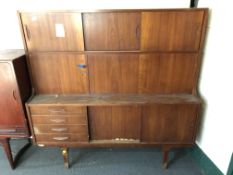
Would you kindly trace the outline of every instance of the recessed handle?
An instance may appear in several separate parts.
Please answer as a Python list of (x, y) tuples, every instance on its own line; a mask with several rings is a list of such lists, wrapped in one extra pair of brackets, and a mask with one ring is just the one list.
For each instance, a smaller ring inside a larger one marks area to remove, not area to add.
[(26, 35), (28, 39), (29, 41), (31, 38), (30, 30), (28, 28), (26, 24), (25, 27)]
[(15, 90), (12, 91), (12, 95), (15, 101), (16, 99), (17, 101), (16, 97)]
[(66, 122), (65, 121), (65, 119), (50, 119), (51, 122), (60, 123)]
[(51, 131), (60, 132), (67, 131), (69, 129), (65, 128), (51, 128)]
[(135, 30), (136, 36), (137, 37), (135, 38), (140, 39), (140, 26), (138, 24), (136, 27), (136, 32)]
[(53, 140), (63, 141), (69, 139), (69, 137), (53, 137)]

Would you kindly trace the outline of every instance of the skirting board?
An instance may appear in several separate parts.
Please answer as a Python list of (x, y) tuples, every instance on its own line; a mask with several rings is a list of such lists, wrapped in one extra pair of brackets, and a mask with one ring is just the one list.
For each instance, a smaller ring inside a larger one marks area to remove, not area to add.
[(233, 152), (231, 158), (229, 165), (227, 173), (227, 175), (233, 175)]
[[(194, 147), (190, 148), (187, 149), (188, 154), (190, 154), (190, 155), (193, 159), (199, 166), (204, 175), (224, 175), (212, 161), (213, 160), (210, 160), (206, 154), (196, 145)], [(226, 175), (230, 175), (232, 174), (228, 174)]]

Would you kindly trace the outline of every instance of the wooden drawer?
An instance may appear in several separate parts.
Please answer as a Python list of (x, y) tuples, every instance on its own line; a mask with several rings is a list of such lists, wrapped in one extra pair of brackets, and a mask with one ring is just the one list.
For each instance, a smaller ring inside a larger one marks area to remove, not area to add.
[(37, 143), (50, 142), (55, 142), (59, 143), (72, 142), (84, 141), (88, 141), (88, 134), (86, 133), (82, 133), (84, 134), (39, 134), (35, 135)]
[(51, 116), (40, 116), (34, 115), (34, 116), (32, 115), (31, 117), (33, 125), (42, 124), (72, 124), (83, 125), (87, 125), (87, 117), (85, 116), (77, 116), (73, 115), (61, 116), (57, 115)]
[(69, 133), (80, 134), (84, 134), (88, 133), (88, 130), (87, 125), (36, 125), (32, 128), (34, 129), (34, 133), (36, 134), (53, 133)]
[(74, 106), (30, 106), (29, 110), (30, 110), (31, 115), (66, 115), (81, 114), (86, 115), (86, 107)]

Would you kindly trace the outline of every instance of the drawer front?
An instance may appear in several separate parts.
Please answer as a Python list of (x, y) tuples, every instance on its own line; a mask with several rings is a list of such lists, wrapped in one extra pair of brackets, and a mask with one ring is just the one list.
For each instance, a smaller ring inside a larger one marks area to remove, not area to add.
[(74, 106), (32, 106), (29, 108), (31, 115), (66, 115), (81, 114), (86, 115), (86, 107)]
[(36, 138), (37, 143), (50, 142), (64, 143), (69, 142), (75, 142), (88, 141), (88, 135), (87, 133), (85, 134), (38, 134), (35, 136)]
[(75, 115), (69, 116), (61, 116), (57, 115), (59, 116), (31, 116), (31, 117), (33, 124), (33, 125), (42, 124), (72, 124), (83, 125), (87, 125), (87, 117), (85, 116), (73, 116)]
[(80, 134), (84, 134), (88, 133), (88, 130), (87, 125), (36, 125), (32, 128), (34, 129), (34, 133), (36, 134), (53, 133), (69, 133)]

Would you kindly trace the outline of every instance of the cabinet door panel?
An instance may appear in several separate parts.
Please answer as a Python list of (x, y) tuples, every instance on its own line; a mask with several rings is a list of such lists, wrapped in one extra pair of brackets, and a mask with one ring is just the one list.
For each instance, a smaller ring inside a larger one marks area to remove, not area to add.
[(139, 88), (141, 93), (167, 93), (165, 94), (172, 93), (191, 93), (194, 87), (196, 77), (197, 54), (141, 54), (139, 63), (140, 67), (139, 69), (140, 75)]
[(166, 11), (161, 12), (160, 10), (156, 12), (142, 12), (142, 18), (141, 41), (141, 49), (144, 50), (167, 51), (198, 51), (201, 38), (202, 26), (204, 18), (204, 11)]
[(116, 12), (114, 13), (84, 13), (83, 16), (84, 24), (85, 44), (86, 50), (136, 50), (140, 49), (140, 13), (133, 12), (125, 13)]
[(142, 129), (142, 141), (147, 142), (167, 142), (171, 143), (175, 142), (192, 143), (195, 135), (196, 129), (196, 125), (198, 109), (198, 105), (185, 104), (187, 105), (148, 105), (143, 108)]
[(59, 63), (60, 68), (59, 72), (61, 81), (61, 91), (64, 93), (86, 93), (89, 91), (88, 80), (88, 75), (87, 70), (86, 59), (85, 55), (65, 54), (60, 54), (59, 57), (60, 61)]
[(89, 117), (91, 133), (91, 139), (96, 140), (108, 140), (120, 138), (129, 139), (134, 139), (139, 140), (140, 136), (140, 132), (141, 112), (141, 108), (137, 106), (115, 106), (113, 107), (90, 107), (89, 110)]
[(12, 66), (10, 63), (6, 63), (2, 62), (1, 64), (0, 62), (0, 86), (1, 84), (0, 93), (1, 98), (0, 103), (0, 128), (20, 127), (24, 127), (24, 122), (23, 111), (19, 110), (21, 109), (20, 102), (20, 97), (18, 92), (17, 83), (13, 73)]
[(88, 92), (88, 86), (86, 64), (86, 60), (84, 55), (78, 54), (66, 54), (60, 53), (56, 54), (52, 53), (36, 54), (31, 55), (29, 59), (33, 82), (35, 89), (36, 93), (84, 93)]
[(94, 55), (90, 54), (92, 55), (88, 55), (89, 76), (90, 82), (90, 92), (93, 93), (134, 93), (138, 92), (138, 81), (139, 77), (138, 68), (139, 59), (138, 58), (139, 56), (135, 54), (98, 54)]
[(29, 52), (32, 51), (80, 51), (84, 50), (83, 36), (82, 25), (82, 19), (80, 13), (25, 13), (21, 14), (24, 31), (26, 37), (26, 41)]

